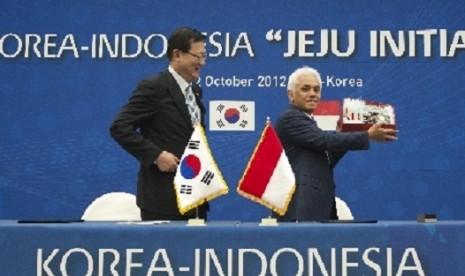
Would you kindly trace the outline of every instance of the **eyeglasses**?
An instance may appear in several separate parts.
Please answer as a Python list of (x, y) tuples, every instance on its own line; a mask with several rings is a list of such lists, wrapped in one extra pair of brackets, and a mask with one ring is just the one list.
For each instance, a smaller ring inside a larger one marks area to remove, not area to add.
[(205, 61), (207, 58), (207, 54), (203, 53), (199, 55), (198, 54), (194, 54), (190, 52), (185, 52), (188, 54), (196, 58), (200, 61), (201, 60)]

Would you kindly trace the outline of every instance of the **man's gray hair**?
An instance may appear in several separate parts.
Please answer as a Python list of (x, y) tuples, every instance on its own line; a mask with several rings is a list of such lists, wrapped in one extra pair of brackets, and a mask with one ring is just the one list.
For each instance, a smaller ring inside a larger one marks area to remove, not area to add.
[(287, 91), (291, 90), (293, 91), (298, 80), (302, 75), (305, 75), (310, 74), (316, 77), (320, 86), (320, 90), (321, 90), (322, 82), (320, 74), (317, 70), (311, 67), (305, 66), (304, 66), (297, 69), (289, 76), (288, 81), (287, 87)]

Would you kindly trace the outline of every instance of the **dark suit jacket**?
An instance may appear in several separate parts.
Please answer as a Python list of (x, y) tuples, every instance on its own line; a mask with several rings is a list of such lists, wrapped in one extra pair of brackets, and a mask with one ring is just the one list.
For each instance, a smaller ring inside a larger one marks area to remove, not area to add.
[[(140, 168), (138, 176), (137, 195), (137, 203), (140, 208), (167, 215), (181, 215), (178, 210), (175, 191), (173, 182), (175, 173), (169, 173), (161, 172), (153, 162), (163, 150), (171, 152), (180, 159), (193, 132), (193, 128), (183, 93), (176, 81), (168, 70), (157, 75), (141, 81), (126, 105), (122, 107), (110, 127), (111, 136), (128, 152), (140, 161)], [(202, 91), (200, 87), (194, 83), (192, 88), (198, 105), (201, 111), (201, 120), (203, 125), (205, 108), (201, 101)], [(194, 210), (190, 213), (186, 213), (186, 217), (192, 217)]]
[(306, 221), (330, 219), (335, 196), (335, 185), (333, 175), (333, 171), (334, 167), (347, 150), (354, 150), (369, 149), (369, 144), (368, 133), (364, 131), (363, 132), (341, 133), (330, 131), (323, 131), (317, 126), (316, 122), (299, 109), (291, 104), (277, 120), (275, 129), (282, 143), (296, 178), (297, 187), (287, 211), (283, 217), (277, 217), (281, 220), (286, 221)]

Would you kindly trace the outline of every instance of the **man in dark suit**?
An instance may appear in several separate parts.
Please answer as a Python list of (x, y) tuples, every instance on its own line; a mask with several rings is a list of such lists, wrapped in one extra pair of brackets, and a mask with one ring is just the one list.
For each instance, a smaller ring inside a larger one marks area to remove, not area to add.
[(200, 70), (205, 64), (207, 55), (205, 47), (205, 36), (195, 29), (187, 28), (180, 28), (169, 37), (168, 42), (167, 55), (170, 63), (167, 70), (140, 82), (126, 105), (124, 105), (112, 123), (110, 129), (111, 136), (128, 152), (139, 160), (140, 164), (137, 187), (137, 204), (141, 210), (141, 220), (186, 220), (197, 216), (206, 219), (207, 211), (207, 203), (181, 216), (178, 209), (173, 181), (179, 162), (194, 129), (193, 125), (199, 122), (203, 124), (205, 109), (201, 101), (202, 91), (195, 81), (199, 78)]
[(373, 125), (368, 131), (345, 133), (326, 131), (321, 130), (313, 118), (312, 114), (320, 101), (322, 84), (320, 74), (315, 69), (308, 67), (302, 67), (293, 72), (288, 79), (288, 89), (287, 93), (291, 104), (277, 120), (275, 129), (282, 143), (296, 178), (297, 187), (285, 216), (277, 216), (280, 221), (305, 221), (337, 219), (337, 215), (335, 203), (335, 185), (333, 175), (333, 168), (348, 150), (365, 150), (369, 148), (369, 141), (387, 142), (396, 140), (396, 130), (382, 128), (381, 123)]

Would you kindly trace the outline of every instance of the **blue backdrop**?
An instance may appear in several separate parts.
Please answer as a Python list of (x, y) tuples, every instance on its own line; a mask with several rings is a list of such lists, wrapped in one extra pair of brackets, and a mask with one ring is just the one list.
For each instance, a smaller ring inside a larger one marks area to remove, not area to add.
[[(205, 129), (211, 149), (230, 190), (229, 194), (212, 201), (211, 219), (256, 221), (269, 214), (269, 210), (238, 195), (236, 187), (264, 126), (267, 115), (273, 123), (287, 104), (285, 79), (294, 69), (303, 65), (313, 66), (321, 72), (324, 80), (323, 95), (324, 100), (341, 100), (346, 97), (358, 97), (389, 103), (396, 107), (399, 141), (389, 144), (373, 144), (369, 151), (348, 153), (336, 169), (337, 195), (347, 202), (356, 218), (391, 219), (414, 219), (418, 213), (437, 213), (440, 219), (464, 219), (465, 172), (463, 167), (465, 112), (464, 84), (465, 2), (428, 0), (414, 4), (410, 1), (277, 1), (142, 1), (3, 1), (0, 11), (0, 219), (32, 218), (77, 218), (94, 199), (107, 192), (120, 191), (135, 193), (138, 162), (121, 149), (109, 136), (108, 127), (121, 105), (125, 103), (139, 80), (166, 68), (166, 38), (176, 27), (188, 25), (208, 34), (207, 48), (210, 54), (200, 82), (204, 89), (204, 103), (214, 100), (255, 101), (255, 131), (210, 131)], [(229, 85), (233, 77), (254, 80), (244, 86)]]

